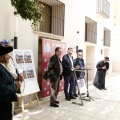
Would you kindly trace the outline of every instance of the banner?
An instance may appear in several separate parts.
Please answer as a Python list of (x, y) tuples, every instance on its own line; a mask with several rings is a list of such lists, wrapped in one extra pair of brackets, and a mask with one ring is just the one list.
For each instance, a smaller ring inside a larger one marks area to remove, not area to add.
[(35, 93), (40, 91), (37, 79), (35, 68), (33, 56), (33, 54), (32, 50), (21, 50), (17, 49), (19, 50), (14, 50), (13, 53), (13, 57), (15, 61), (16, 65), (18, 69), (19, 70), (23, 70), (24, 79), (25, 83), (25, 88), (22, 96), (28, 95), (30, 94)]
[[(47, 68), (47, 66), (51, 56), (55, 54), (55, 48), (57, 47), (61, 47), (62, 52), (61, 59), (62, 61), (62, 56), (66, 54), (66, 43), (54, 40), (48, 39), (42, 39), (42, 77), (45, 72)], [(50, 96), (50, 91), (51, 93), (50, 86), (50, 82), (43, 79), (42, 80), (42, 98), (49, 96)], [(59, 91), (63, 91), (64, 87), (64, 80), (61, 80), (60, 82)]]

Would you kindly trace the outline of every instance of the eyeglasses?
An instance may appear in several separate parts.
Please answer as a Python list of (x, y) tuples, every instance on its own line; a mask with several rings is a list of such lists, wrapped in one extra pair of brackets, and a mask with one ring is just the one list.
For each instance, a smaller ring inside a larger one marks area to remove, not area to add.
[(63, 51), (59, 51), (57, 52), (61, 52)]
[(78, 54), (78, 56), (82, 56), (84, 55)]
[(5, 44), (4, 47), (9, 47), (10, 45), (9, 44)]

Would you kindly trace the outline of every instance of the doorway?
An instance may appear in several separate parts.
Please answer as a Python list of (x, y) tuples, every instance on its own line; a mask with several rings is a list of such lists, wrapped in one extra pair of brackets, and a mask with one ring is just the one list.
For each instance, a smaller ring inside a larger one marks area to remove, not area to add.
[(90, 71), (89, 69), (88, 78), (89, 80), (93, 80), (95, 75), (94, 72), (95, 74), (95, 47), (93, 46), (86, 46), (86, 67), (91, 69)]
[[(109, 57), (110, 53), (109, 49), (105, 48), (104, 49), (104, 57), (107, 56)], [(106, 74), (109, 74), (110, 73), (109, 69)]]

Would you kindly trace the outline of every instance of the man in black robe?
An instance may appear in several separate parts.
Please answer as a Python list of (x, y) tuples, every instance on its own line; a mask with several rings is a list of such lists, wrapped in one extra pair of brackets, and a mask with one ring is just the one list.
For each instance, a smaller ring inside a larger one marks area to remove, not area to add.
[(106, 56), (104, 59), (104, 60), (99, 61), (96, 66), (97, 70), (96, 75), (94, 79), (93, 85), (99, 89), (102, 90), (102, 89), (107, 90), (105, 86), (105, 80), (106, 72), (109, 68), (109, 64), (108, 60), (109, 62), (109, 57)]

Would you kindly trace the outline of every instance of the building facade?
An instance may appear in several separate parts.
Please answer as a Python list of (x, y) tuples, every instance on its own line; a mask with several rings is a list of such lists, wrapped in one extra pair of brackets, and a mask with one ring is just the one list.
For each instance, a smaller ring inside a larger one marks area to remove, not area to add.
[[(100, 60), (104, 59), (104, 56), (109, 56), (111, 61), (110, 62), (110, 69), (108, 73), (111, 73), (113, 69), (112, 66), (112, 53), (111, 51), (113, 35), (114, 17), (114, 1), (112, 0), (92, 0), (92, 2), (89, 0), (40, 0), (40, 4), (41, 2), (45, 7), (43, 11), (44, 16), (43, 19), (43, 23), (38, 25), (34, 31), (31, 27), (31, 22), (27, 20), (28, 21), (24, 20), (19, 16), (18, 17), (18, 49), (29, 49), (33, 50), (34, 56), (35, 66), (38, 73), (38, 66), (39, 58), (38, 60), (39, 40), (42, 38), (46, 38), (61, 41), (66, 43), (66, 48), (71, 47), (73, 47), (74, 51), (74, 58), (76, 58), (76, 49), (82, 49), (83, 51), (83, 57), (85, 61), (86, 66), (90, 67), (92, 69), (89, 73), (89, 79), (93, 81), (96, 70), (96, 63)], [(12, 40), (14, 37), (15, 22), (14, 19), (14, 9), (11, 5), (10, 0), (4, 0), (0, 6), (0, 39), (4, 39)], [(11, 41), (12, 46), (13, 45), (13, 41)]]
[(119, 16), (120, 10), (120, 1), (118, 0), (114, 0), (114, 26), (113, 41), (112, 53), (113, 55), (113, 71), (116, 72), (120, 72), (120, 58), (119, 53), (120, 49), (119, 44), (120, 46), (120, 14)]

